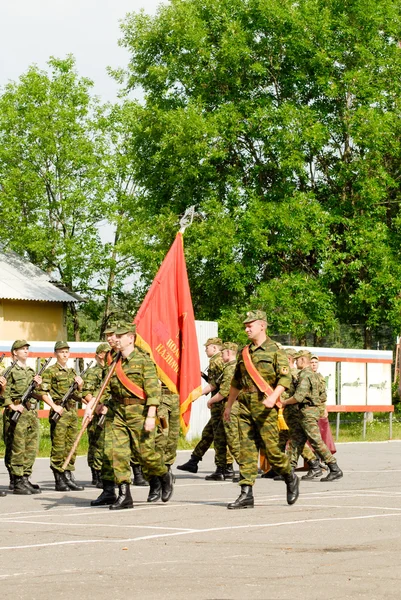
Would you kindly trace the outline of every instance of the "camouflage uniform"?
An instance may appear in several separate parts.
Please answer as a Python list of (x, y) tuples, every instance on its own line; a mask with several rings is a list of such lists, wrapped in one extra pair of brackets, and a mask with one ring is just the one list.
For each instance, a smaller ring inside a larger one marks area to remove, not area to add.
[[(180, 428), (180, 408), (179, 395), (171, 393), (166, 386), (162, 383), (161, 394), (162, 392), (161, 401), (157, 411), (159, 422), (157, 429), (155, 441), (155, 449), (163, 455), (165, 466), (170, 466), (175, 462)], [(162, 421), (164, 419), (166, 420), (167, 428), (163, 430)]]
[[(92, 420), (87, 429), (88, 437), (88, 451), (87, 458), (88, 466), (96, 471), (100, 471), (102, 467), (102, 463), (104, 440), (104, 428), (97, 427), (100, 417), (101, 416), (95, 413)], [(101, 385), (103, 379), (105, 375), (105, 368), (98, 364), (94, 367), (90, 368), (85, 374), (84, 379), (82, 394), (83, 399), (89, 394), (94, 398), (96, 397)]]
[(4, 391), (4, 402), (5, 408), (3, 416), (4, 428), (4, 439), (6, 447), (5, 456), (5, 465), (11, 474), (19, 477), (31, 475), (39, 444), (39, 422), (36, 407), (36, 400), (31, 398), (29, 402), (30, 406), (30, 410), (25, 409), (21, 414), (17, 423), (15, 424), (10, 420), (13, 412), (9, 407), (12, 404), (19, 405), (22, 396), (29, 386), (35, 374), (34, 370), (28, 366), (24, 367), (16, 364), (11, 371), (7, 379), (7, 384)]
[[(224, 445), (228, 447), (234, 459), (238, 464), (240, 451), (239, 430), (238, 416), (239, 412), (239, 405), (237, 401), (233, 406), (231, 412), (230, 421), (228, 422), (221, 417), (221, 425), (215, 437), (216, 438), (219, 434), (224, 442)], [(221, 415), (223, 415), (226, 405), (226, 401), (228, 397), (231, 383), (235, 370), (236, 364), (236, 360), (234, 360), (224, 364), (224, 370), (220, 382), (218, 392), (225, 398), (217, 404), (221, 405)], [(218, 464), (216, 460), (216, 465)]]
[[(288, 457), (280, 450), (278, 444), (279, 438), (277, 410), (266, 408), (263, 404), (264, 394), (257, 388), (245, 367), (242, 352), (238, 359), (231, 386), (242, 391), (239, 401), (241, 403), (239, 420), (240, 432), (240, 486), (246, 485), (253, 486), (258, 473), (258, 459), (259, 449), (264, 451), (267, 459), (276, 472), (283, 475), (291, 474), (291, 469)], [(260, 346), (250, 343), (249, 350), (253, 364), (264, 380), (274, 388), (279, 384), (289, 389), (291, 382), (288, 359), (284, 351), (280, 349), (268, 336)]]
[(320, 416), (320, 407), (319, 388), (320, 384), (319, 377), (314, 373), (310, 367), (305, 367), (300, 372), (295, 392), (293, 396), (298, 403), (294, 406), (298, 408), (300, 414), (300, 418), (298, 422), (293, 424), (293, 428), (291, 432), (290, 447), (291, 465), (295, 467), (297, 464), (299, 456), (306, 442), (309, 441), (315, 453), (327, 464), (333, 464), (337, 462), (322, 440), (318, 424)]
[(325, 418), (326, 404), (327, 400), (326, 385), (326, 381), (324, 377), (321, 373), (317, 372), (316, 375), (318, 376), (319, 382), (319, 402), (320, 414), (320, 418)]
[[(78, 417), (77, 413), (76, 402), (82, 400), (82, 393), (75, 389), (59, 419), (56, 423), (51, 419), (55, 411), (50, 410), (49, 419), (50, 424), (51, 444), (50, 465), (52, 470), (60, 472), (64, 472), (62, 466), (70, 451), (76, 438), (78, 430)], [(77, 374), (73, 368), (63, 367), (57, 362), (44, 371), (42, 381), (42, 385), (38, 388), (38, 392), (42, 397), (48, 393), (56, 405), (60, 405), (63, 397), (73, 383)], [(76, 452), (65, 469), (71, 471), (75, 471), (75, 464)]]
[(161, 454), (155, 450), (155, 439), (156, 429), (150, 432), (145, 431), (144, 425), (149, 405), (160, 406), (160, 387), (154, 363), (148, 355), (135, 347), (134, 351), (126, 358), (122, 358), (122, 367), (124, 372), (130, 380), (145, 391), (147, 399), (142, 400), (124, 386), (114, 374), (104, 395), (110, 394), (114, 415), (111, 425), (112, 433), (112, 452), (114, 477), (117, 484), (129, 484), (131, 475), (130, 464), (132, 453), (140, 458), (141, 464), (150, 476), (162, 476), (167, 472)]
[[(103, 449), (101, 465), (101, 476), (103, 480), (111, 481), (115, 481), (113, 465), (113, 438), (112, 425), (114, 417), (114, 402), (110, 395), (103, 394), (102, 401), (108, 409), (105, 418), (103, 430)], [(106, 366), (105, 369), (104, 376), (106, 376), (110, 365), (114, 360), (116, 356), (116, 352), (113, 349), (106, 354), (105, 361)]]

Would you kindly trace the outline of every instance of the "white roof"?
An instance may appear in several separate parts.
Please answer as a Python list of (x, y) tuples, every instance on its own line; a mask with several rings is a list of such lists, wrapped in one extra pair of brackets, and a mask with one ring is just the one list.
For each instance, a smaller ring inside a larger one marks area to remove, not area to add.
[(51, 282), (51, 277), (30, 262), (11, 251), (0, 251), (0, 299), (24, 300), (58, 302), (71, 302), (84, 301), (78, 295), (71, 292), (67, 293)]

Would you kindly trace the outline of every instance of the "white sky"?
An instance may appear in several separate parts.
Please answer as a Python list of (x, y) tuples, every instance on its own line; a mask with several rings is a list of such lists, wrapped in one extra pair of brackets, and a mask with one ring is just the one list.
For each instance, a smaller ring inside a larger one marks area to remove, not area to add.
[(154, 14), (157, 6), (162, 3), (161, 0), (0, 0), (0, 88), (10, 80), (14, 81), (34, 63), (44, 69), (50, 56), (63, 58), (70, 53), (76, 57), (78, 74), (88, 77), (94, 81), (94, 91), (104, 101), (115, 101), (118, 89), (117, 84), (107, 74), (106, 67), (125, 67), (128, 62), (128, 53), (117, 45), (120, 36), (119, 21), (129, 12), (138, 12), (142, 7), (148, 14)]

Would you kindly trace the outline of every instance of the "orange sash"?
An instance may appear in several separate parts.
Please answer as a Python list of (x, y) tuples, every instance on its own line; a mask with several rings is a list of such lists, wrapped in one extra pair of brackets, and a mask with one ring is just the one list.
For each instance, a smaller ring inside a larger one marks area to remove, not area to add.
[(147, 397), (145, 391), (133, 382), (127, 376), (123, 371), (121, 357), (116, 364), (115, 373), (122, 384), (128, 391), (132, 393), (139, 398), (145, 401)]
[(245, 368), (255, 384), (261, 392), (269, 396), (273, 393), (273, 389), (263, 378), (259, 373), (253, 363), (249, 351), (249, 346), (245, 346), (242, 351)]

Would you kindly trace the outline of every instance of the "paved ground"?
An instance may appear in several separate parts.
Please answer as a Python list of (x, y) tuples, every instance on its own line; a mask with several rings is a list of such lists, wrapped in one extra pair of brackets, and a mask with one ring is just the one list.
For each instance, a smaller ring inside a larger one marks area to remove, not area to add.
[[(213, 452), (209, 452), (201, 464), (201, 471), (192, 476), (178, 472), (174, 497), (168, 504), (146, 504), (147, 489), (132, 488), (136, 504), (134, 509), (119, 512), (89, 508), (89, 503), (99, 492), (89, 485), (83, 493), (57, 493), (53, 490), (47, 459), (37, 459), (34, 480), (43, 484), (43, 494), (27, 497), (9, 495), (0, 499), (0, 587), (2, 599), (28, 598), (33, 600), (59, 598), (127, 600), (131, 598), (193, 600), (264, 600), (399, 599), (401, 595), (399, 567), (401, 552), (401, 443), (339, 444), (338, 459), (346, 474), (342, 480), (328, 484), (318, 482), (302, 483), (300, 500), (291, 508), (285, 503), (285, 483), (258, 479), (255, 489), (256, 505), (253, 510), (227, 511), (225, 504), (238, 496), (238, 485), (231, 483), (205, 482), (204, 477), (213, 466)], [(88, 471), (83, 458), (78, 462), (77, 479), (88, 482)], [(0, 486), (6, 486), (7, 478), (3, 463), (0, 467)], [(190, 454), (182, 451), (176, 464), (182, 463)]]

